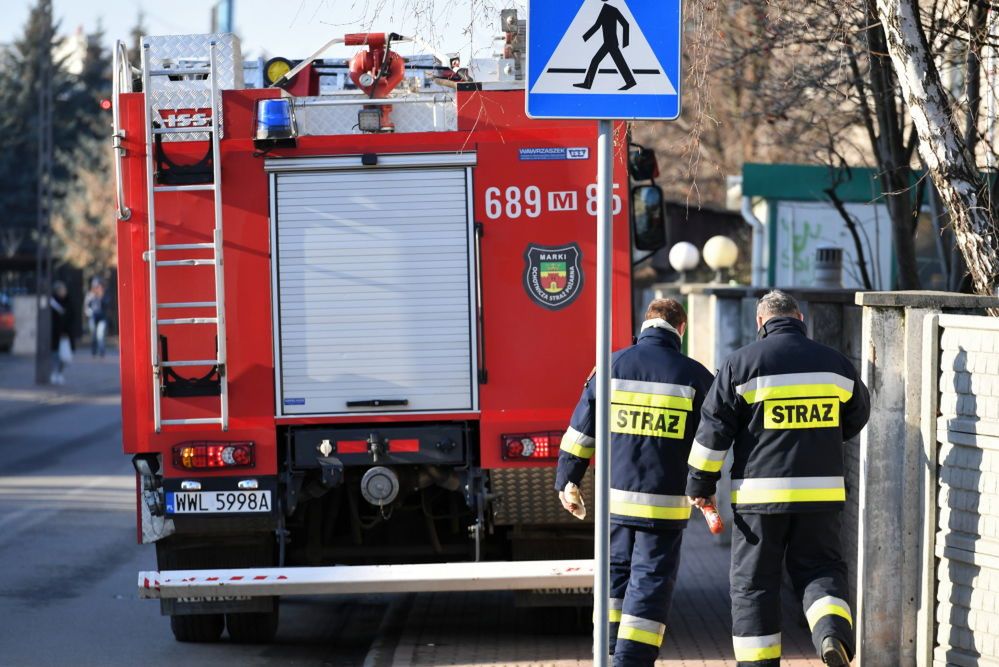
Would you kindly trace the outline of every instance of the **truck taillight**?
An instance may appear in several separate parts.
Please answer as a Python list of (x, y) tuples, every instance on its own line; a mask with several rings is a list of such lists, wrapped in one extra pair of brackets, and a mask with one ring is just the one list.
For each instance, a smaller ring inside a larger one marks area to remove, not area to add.
[(203, 469), (246, 468), (254, 466), (254, 444), (250, 442), (224, 443), (202, 442), (187, 442), (173, 446), (173, 460), (176, 467), (187, 469)]
[(502, 436), (503, 446), (502, 455), (505, 460), (553, 460), (558, 458), (562, 432), (541, 432), (533, 433)]

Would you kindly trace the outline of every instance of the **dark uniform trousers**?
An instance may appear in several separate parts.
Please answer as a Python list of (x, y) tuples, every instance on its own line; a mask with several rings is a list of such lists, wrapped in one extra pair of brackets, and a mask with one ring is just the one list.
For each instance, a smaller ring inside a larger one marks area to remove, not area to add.
[(614, 649), (614, 667), (654, 667), (666, 629), (666, 623), (676, 582), (683, 533), (683, 529), (652, 529), (612, 523), (610, 531), (610, 621), (611, 645)]
[(774, 514), (755, 514), (741, 513), (735, 509), (732, 549), (731, 589), (733, 624), (733, 639), (737, 663), (741, 667), (776, 667), (780, 664), (781, 595), (782, 560), (785, 564), (798, 600), (801, 600), (817, 652), (824, 637), (834, 636), (843, 641), (850, 656), (854, 654), (852, 619), (848, 602), (847, 568), (841, 554), (840, 541), (841, 511)]

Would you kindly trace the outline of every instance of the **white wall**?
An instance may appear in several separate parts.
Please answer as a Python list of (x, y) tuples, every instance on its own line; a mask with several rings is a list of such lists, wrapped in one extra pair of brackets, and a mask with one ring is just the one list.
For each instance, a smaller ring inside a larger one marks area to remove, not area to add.
[[(863, 288), (854, 241), (843, 219), (831, 204), (819, 202), (776, 201), (776, 242), (771, 260), (776, 268), (776, 286), (810, 286), (814, 284), (814, 263), (817, 248), (831, 246), (840, 247), (844, 250), (843, 268), (843, 286), (847, 288)], [(893, 257), (891, 223), (886, 207), (882, 205), (851, 203), (845, 205), (848, 212), (856, 219), (873, 288), (877, 290), (891, 289)]]

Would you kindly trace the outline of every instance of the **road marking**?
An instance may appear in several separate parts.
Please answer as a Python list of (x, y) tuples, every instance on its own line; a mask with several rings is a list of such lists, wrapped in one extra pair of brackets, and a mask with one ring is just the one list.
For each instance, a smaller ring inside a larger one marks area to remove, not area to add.
[[(123, 491), (127, 489), (134, 494), (134, 476), (125, 475), (93, 477), (92, 476), (62, 476), (12, 477), (0, 477), (0, 490), (16, 488), (28, 488), (33, 483), (48, 491), (54, 488), (74, 487), (61, 494), (56, 494), (64, 501), (78, 498), (97, 488), (102, 487)], [(7, 537), (30, 528), (47, 520), (52, 515), (74, 507), (68, 505), (64, 507), (41, 509), (34, 507), (23, 508), (0, 518), (0, 535)], [(6, 531), (7, 526), (13, 526), (13, 531)], [(17, 523), (28, 517), (33, 517), (22, 523)], [(86, 509), (80, 505), (79, 509)]]

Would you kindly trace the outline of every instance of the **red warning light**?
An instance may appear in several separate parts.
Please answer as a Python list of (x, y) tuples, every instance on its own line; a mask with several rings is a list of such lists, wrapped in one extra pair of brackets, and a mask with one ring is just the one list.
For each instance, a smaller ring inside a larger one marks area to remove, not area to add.
[(111, 110), (112, 106), (111, 99), (101, 99), (99, 104), (101, 109), (106, 111)]

